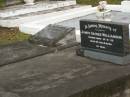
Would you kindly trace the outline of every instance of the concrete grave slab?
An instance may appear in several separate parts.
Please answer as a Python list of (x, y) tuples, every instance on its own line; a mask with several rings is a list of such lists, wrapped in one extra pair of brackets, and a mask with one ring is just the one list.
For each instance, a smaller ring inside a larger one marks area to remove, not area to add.
[(37, 44), (33, 44), (27, 41), (22, 41), (24, 42), (19, 42), (8, 45), (2, 46), (0, 48), (0, 66), (2, 66), (13, 63), (29, 59), (40, 56), (45, 55), (50, 53), (54, 53), (54, 52), (62, 50), (68, 48), (73, 47), (79, 45), (77, 42), (73, 42), (66, 44), (60, 45), (53, 47), (48, 47), (43, 45)]
[(124, 0), (126, 1), (122, 1), (121, 4), (121, 11), (124, 12), (130, 12), (130, 1), (128, 0)]
[[(53, 24), (67, 20), (68, 20), (78, 17), (76, 18), (80, 17), (93, 13), (97, 10), (96, 9), (95, 7), (93, 8), (89, 6), (82, 6), (82, 7), (71, 9), (65, 11), (55, 12), (48, 14), (45, 18), (44, 16), (44, 21), (43, 19), (36, 21), (24, 24), (21, 24), (19, 28), (20, 30), (21, 31), (26, 33), (33, 34), (33, 35), (39, 31), (47, 26), (47, 25), (52, 24)], [(49, 17), (51, 18), (48, 18)]]
[(18, 27), (23, 24), (24, 25), (25, 23), (25, 25), (34, 22), (39, 21), (43, 21), (47, 19), (47, 17), (55, 17), (62, 12), (63, 13), (64, 12), (68, 12), (65, 14), (69, 13), (70, 15), (69, 10), (75, 10), (75, 12), (77, 8), (77, 10), (81, 8), (81, 9), (84, 8), (85, 8), (84, 11), (86, 8), (88, 8), (87, 9), (92, 7), (90, 6), (83, 7), (85, 6), (73, 5), (75, 6), (71, 6), (60, 8), (58, 8), (50, 10), (42, 11), (34, 13), (30, 13), (28, 14), (16, 16), (5, 18), (0, 18), (0, 25), (4, 27)]
[[(118, 66), (114, 64), (101, 61), (93, 60), (88, 58), (84, 58), (77, 56), (76, 57), (75, 51), (76, 47), (72, 47), (74, 48), (69, 48), (60, 52), (45, 55), (34, 58), (20, 62), (4, 66), (0, 68), (0, 87), (1, 91), (5, 94), (16, 95), (19, 97), (49, 97), (80, 97), (80, 94), (85, 94), (86, 96), (86, 91), (88, 90), (92, 90), (90, 93), (94, 93), (92, 91), (95, 90), (95, 87), (104, 86), (104, 84), (107, 84), (107, 86), (111, 86), (113, 91), (114, 90), (118, 91), (114, 93), (122, 93), (126, 86), (126, 82), (129, 82), (130, 66), (130, 65), (126, 66)], [(124, 88), (121, 88), (122, 91), (120, 91), (120, 85)], [(101, 90), (101, 95), (97, 97), (103, 96), (102, 95), (102, 91)], [(106, 96), (108, 96), (113, 97), (110, 94)], [(113, 86), (113, 80), (115, 84)], [(107, 88), (103, 87), (103, 90)], [(109, 90), (110, 92), (109, 87), (107, 93)], [(105, 95), (102, 97), (106, 97)], [(123, 97), (125, 96), (121, 96), (119, 97)], [(112, 83), (110, 84), (107, 83)], [(94, 97), (96, 96), (91, 96)]]
[(43, 19), (44, 16), (46, 16), (51, 13), (55, 12), (62, 11), (70, 9), (76, 8), (80, 7), (77, 5), (74, 5), (70, 6), (59, 8), (52, 9), (43, 11), (41, 11), (30, 13), (20, 15), (8, 17), (0, 18), (0, 26), (5, 27), (19, 27), (19, 25), (26, 23), (27, 23), (38, 20), (39, 19)]
[(60, 7), (68, 6), (72, 5), (76, 5), (76, 1), (74, 0), (69, 1), (71, 0), (67, 1), (56, 1), (42, 2), (38, 2), (34, 5), (30, 6), (24, 5), (14, 5), (16, 6), (7, 7), (4, 9), (0, 10), (0, 17), (7, 17), (19, 15), (23, 14), (27, 14), (28, 13), (41, 11), (46, 10), (52, 9)]
[(105, 7), (109, 10), (117, 11), (121, 11), (122, 10), (122, 6), (120, 5), (113, 5), (115, 4), (112, 5), (110, 4)]

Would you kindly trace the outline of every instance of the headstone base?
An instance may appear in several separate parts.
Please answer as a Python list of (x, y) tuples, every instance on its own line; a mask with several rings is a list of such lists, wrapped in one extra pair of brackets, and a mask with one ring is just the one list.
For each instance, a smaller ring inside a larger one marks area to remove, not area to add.
[(126, 64), (130, 63), (130, 54), (129, 54), (125, 56), (119, 56), (108, 54), (103, 53), (89, 50), (84, 49), (80, 48), (79, 49), (78, 48), (76, 52), (77, 54), (77, 55), (85, 57), (87, 57), (99, 60), (110, 62), (115, 64), (124, 65), (128, 65)]

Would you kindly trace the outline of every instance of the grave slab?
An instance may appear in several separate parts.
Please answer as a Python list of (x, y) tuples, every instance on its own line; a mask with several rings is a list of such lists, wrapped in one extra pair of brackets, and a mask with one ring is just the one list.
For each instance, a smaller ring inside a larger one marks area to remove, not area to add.
[[(65, 50), (55, 53), (45, 55), (34, 58), (20, 62), (7, 65), (0, 68), (0, 86), (1, 92), (5, 95), (9, 94), (7, 95), (11, 96), (11, 94), (17, 95), (16, 97), (46, 97), (81, 97), (80, 93), (81, 95), (87, 92), (84, 91), (91, 90), (93, 91), (95, 88), (105, 84), (110, 85), (110, 84), (107, 83), (113, 83), (113, 80), (115, 83), (113, 88), (113, 84), (111, 85), (114, 91), (115, 89), (117, 92), (118, 93), (123, 92), (123, 89), (122, 91), (118, 91), (120, 85), (124, 85), (121, 87), (125, 87), (125, 81), (129, 82), (130, 66), (130, 65), (126, 66), (121, 66), (106, 62), (103, 62), (86, 58), (80, 57), (75, 55), (75, 49), (78, 47), (72, 47), (74, 48), (69, 48)], [(122, 81), (118, 78), (123, 78), (121, 77), (125, 77)], [(105, 97), (107, 96), (103, 96), (101, 97)], [(109, 88), (108, 91), (110, 91)], [(94, 97), (96, 96), (91, 96)], [(120, 96), (123, 97), (125, 96)]]
[(28, 23), (33, 21), (42, 20), (42, 19), (45, 20), (42, 18), (49, 16), (49, 14), (62, 11), (68, 10), (76, 8), (79, 8), (81, 6), (77, 5), (70, 5), (72, 6), (68, 6), (56, 8), (48, 10), (41, 11), (30, 13), (20, 15), (8, 17), (0, 18), (0, 26), (5, 27), (18, 27), (22, 24), (23, 24), (27, 23), (28, 25)]
[(71, 0), (67, 1), (56, 1), (42, 2), (38, 2), (34, 5), (26, 6), (28, 5), (17, 5), (9, 7), (7, 7), (4, 9), (0, 10), (0, 17), (7, 17), (14, 16), (22, 14), (24, 14), (28, 13), (41, 11), (46, 10), (52, 9), (60, 7), (68, 6), (72, 5), (76, 5), (76, 1), (74, 0), (69, 1)]
[(121, 11), (122, 10), (122, 6), (120, 5), (113, 5), (115, 4), (111, 5), (113, 4), (109, 4), (105, 7), (109, 10), (117, 11)]
[[(33, 34), (33, 35), (45, 27), (50, 24), (54, 24), (60, 22), (72, 19), (77, 17), (78, 18), (89, 14), (94, 13), (96, 9), (95, 7), (93, 8), (89, 6), (83, 6), (81, 7), (72, 9), (64, 11), (56, 12), (48, 14), (45, 18), (44, 16), (44, 21), (43, 19), (36, 21), (20, 25), (19, 30), (20, 28), (20, 31), (31, 34)], [(49, 17), (51, 18), (48, 18)]]
[(130, 1), (128, 0), (124, 1), (122, 1), (121, 4), (121, 11), (124, 12), (130, 12)]

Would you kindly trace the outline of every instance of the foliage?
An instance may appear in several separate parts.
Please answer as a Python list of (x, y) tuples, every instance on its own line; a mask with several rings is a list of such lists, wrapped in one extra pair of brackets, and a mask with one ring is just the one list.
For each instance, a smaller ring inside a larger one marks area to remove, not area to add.
[[(80, 4), (85, 4), (94, 5), (92, 6), (98, 5), (98, 3), (99, 1), (103, 1), (104, 0), (77, 0), (77, 3)], [(106, 0), (108, 3), (113, 4), (120, 4), (122, 0)]]
[(5, 1), (7, 0), (0, 0), (0, 7), (3, 7), (5, 5)]

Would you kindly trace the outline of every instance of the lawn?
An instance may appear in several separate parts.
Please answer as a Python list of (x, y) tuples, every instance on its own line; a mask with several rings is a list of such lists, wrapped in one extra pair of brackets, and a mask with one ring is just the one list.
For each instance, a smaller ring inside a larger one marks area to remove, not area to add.
[[(84, 4), (97, 5), (99, 1), (103, 1), (101, 0), (77, 0), (77, 3), (80, 4)], [(123, 0), (107, 0), (108, 3), (115, 4), (121, 4), (119, 3)], [(3, 7), (5, 5), (5, 1), (7, 0), (0, 0), (0, 7)], [(38, 1), (40, 0), (36, 0)]]
[(5, 5), (5, 1), (7, 0), (0, 0), (0, 7), (3, 7)]
[[(99, 1), (104, 1), (102, 0), (77, 0), (77, 3), (80, 4), (86, 4), (93, 5), (93, 6), (97, 5)], [(107, 0), (108, 3), (113, 4), (120, 4), (122, 0)]]
[(23, 33), (18, 30), (18, 28), (8, 28), (0, 27), (0, 45), (4, 45), (14, 43), (15, 42), (29, 40), (27, 39), (31, 36), (30, 35)]

